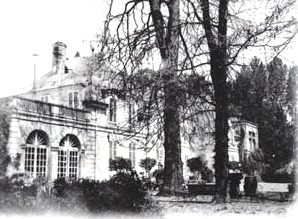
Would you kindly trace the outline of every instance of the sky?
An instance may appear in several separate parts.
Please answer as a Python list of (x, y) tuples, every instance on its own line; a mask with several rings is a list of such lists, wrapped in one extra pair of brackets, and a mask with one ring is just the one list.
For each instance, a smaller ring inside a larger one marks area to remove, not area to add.
[[(95, 39), (95, 35), (101, 31), (103, 27), (103, 22), (107, 9), (106, 0), (0, 0), (0, 26), (1, 30), (0, 39), (0, 97), (19, 93), (29, 88), (33, 82), (34, 74), (34, 62), (36, 65), (36, 70), (37, 78), (45, 74), (51, 70), (52, 56), (52, 44), (57, 41), (61, 41), (67, 44), (67, 56), (72, 58), (78, 50), (83, 55), (82, 53), (89, 51), (89, 40)], [(298, 37), (297, 35), (295, 41), (281, 56), (289, 65), (298, 64), (298, 60), (296, 50), (298, 47)], [(39, 54), (34, 58), (33, 54)]]
[[(89, 46), (88, 41), (95, 38), (95, 34), (99, 32), (102, 26), (105, 15), (105, 0), (0, 0), (0, 26), (1, 30), (0, 39), (0, 97), (18, 93), (33, 82), (34, 74), (34, 62), (36, 65), (37, 78), (46, 73), (51, 69), (52, 59), (52, 44), (57, 41), (61, 41), (67, 44), (67, 56), (74, 56), (77, 51), (81, 52)], [(35, 58), (33, 54), (39, 54)]]

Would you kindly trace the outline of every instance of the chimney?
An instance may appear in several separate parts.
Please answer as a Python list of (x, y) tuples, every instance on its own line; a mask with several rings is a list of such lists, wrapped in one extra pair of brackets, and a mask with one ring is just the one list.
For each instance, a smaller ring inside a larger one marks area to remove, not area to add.
[(65, 43), (61, 42), (57, 42), (53, 44), (53, 56), (52, 67), (52, 71), (56, 73), (57, 75), (58, 81), (58, 85), (61, 85), (61, 79), (63, 72), (64, 74), (66, 56), (66, 49), (67, 47)]

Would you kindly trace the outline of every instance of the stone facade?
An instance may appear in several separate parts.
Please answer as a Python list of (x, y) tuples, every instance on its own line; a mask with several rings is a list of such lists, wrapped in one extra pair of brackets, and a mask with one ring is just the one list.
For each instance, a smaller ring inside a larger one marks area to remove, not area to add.
[[(7, 98), (9, 107), (12, 111), (9, 140), (7, 148), (12, 160), (20, 154), (20, 166), (16, 168), (13, 164), (8, 165), (7, 176), (17, 172), (26, 172), (33, 177), (44, 176), (52, 180), (60, 176), (71, 176), (101, 180), (109, 178), (113, 173), (109, 168), (109, 159), (116, 157), (130, 158), (137, 172), (145, 171), (139, 167), (139, 161), (147, 156), (154, 158), (162, 165), (164, 158), (164, 151), (161, 138), (155, 146), (145, 144), (146, 138), (140, 133), (135, 133), (130, 129), (129, 118), (131, 113), (137, 111), (136, 105), (131, 105), (116, 95), (110, 94), (105, 96), (92, 93), (95, 88), (91, 87), (87, 68), (81, 66), (72, 68), (66, 65), (65, 51), (67, 46), (60, 42), (53, 44), (53, 69), (39, 80), (34, 82), (34, 88), (27, 93)], [(229, 134), (230, 144), (229, 152), (230, 160), (239, 161), (239, 153), (238, 148), (240, 133), (244, 131), (243, 145), (245, 154), (258, 148), (258, 137), (257, 126), (246, 121), (242, 121), (232, 118), (230, 122), (230, 130)], [(182, 138), (182, 161), (184, 165), (184, 176), (191, 175), (185, 163), (189, 158), (200, 155), (205, 157), (208, 162), (208, 166), (212, 168), (213, 160), (213, 150), (212, 135), (208, 136), (193, 145)], [(82, 63), (82, 58), (77, 57), (75, 62)], [(145, 148), (153, 148), (149, 151)]]

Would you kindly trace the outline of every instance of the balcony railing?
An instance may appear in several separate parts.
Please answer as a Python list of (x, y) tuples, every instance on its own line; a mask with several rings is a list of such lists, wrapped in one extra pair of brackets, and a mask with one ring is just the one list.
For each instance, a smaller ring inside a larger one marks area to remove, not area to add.
[(41, 101), (31, 100), (23, 98), (16, 98), (16, 108), (19, 110), (21, 110), (34, 113), (45, 115), (52, 115), (52, 108), (51, 104), (42, 102)]
[(16, 97), (15, 100), (15, 104), (14, 104), (17, 110), (34, 113), (47, 116), (55, 116), (74, 119), (79, 120), (87, 120), (87, 117), (89, 112), (84, 110), (72, 108), (60, 105), (49, 103), (44, 102), (36, 100), (26, 99), (27, 98)]

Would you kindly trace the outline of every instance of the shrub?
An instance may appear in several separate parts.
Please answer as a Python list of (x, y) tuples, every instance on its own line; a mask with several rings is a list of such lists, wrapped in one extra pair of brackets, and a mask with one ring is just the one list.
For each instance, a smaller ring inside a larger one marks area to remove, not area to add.
[(247, 158), (244, 158), (244, 160), (242, 164), (243, 172), (249, 175), (254, 175), (255, 172), (257, 172), (260, 174), (266, 170), (267, 166), (264, 162), (264, 154), (262, 150), (260, 149), (254, 150), (256, 151), (251, 152)]
[(156, 165), (157, 161), (155, 159), (146, 157), (145, 159), (141, 159), (140, 164), (139, 162), (139, 166), (146, 170), (146, 173), (147, 171), (149, 175), (150, 173), (150, 172), (155, 165)]
[(110, 179), (109, 184), (113, 190), (115, 199), (114, 198), (113, 208), (115, 208), (119, 210), (131, 210), (129, 211), (141, 210), (147, 203), (148, 199), (146, 199), (146, 194), (147, 194), (144, 187), (143, 186), (141, 181), (137, 175), (136, 172), (132, 171), (130, 172), (119, 172)]
[(69, 184), (66, 180), (65, 178), (59, 178), (54, 181), (54, 194), (58, 197), (66, 197), (66, 192), (69, 186)]
[(7, 177), (2, 177), (0, 180), (1, 191), (0, 189), (0, 212), (29, 213), (29, 212), (40, 213), (51, 211), (67, 213), (98, 213), (110, 211), (119, 212), (138, 212), (152, 206), (153, 202), (149, 199), (140, 179), (136, 173), (132, 171), (118, 171), (109, 181), (98, 181), (87, 179), (71, 179), (59, 178), (54, 181), (54, 193), (48, 193), (43, 190), (49, 186), (48, 181), (43, 178), (38, 178), (33, 181), (30, 186), (26, 186), (21, 180), (15, 180), (16, 176), (12, 179)]
[(281, 183), (291, 183), (293, 179), (295, 176), (293, 174), (286, 171), (282, 169), (281, 169), (277, 171), (272, 168), (268, 168), (262, 175), (262, 180), (266, 181), (264, 182)]
[(155, 182), (154, 189), (159, 189), (162, 185), (164, 181), (164, 169), (157, 169), (153, 172), (152, 176), (153, 175), (154, 178), (155, 176)]
[(207, 181), (209, 183), (213, 182), (214, 178), (214, 174), (212, 170), (210, 168), (206, 167), (201, 171), (202, 176), (202, 180)]
[(205, 168), (206, 164), (206, 163), (203, 159), (203, 158), (199, 156), (197, 157), (191, 158), (187, 160), (187, 165), (192, 173), (199, 172), (200, 172)]
[(209, 168), (207, 166), (207, 162), (203, 160), (203, 158), (199, 156), (197, 157), (191, 158), (187, 160), (187, 165), (192, 173), (200, 173), (203, 181), (212, 182), (213, 182), (214, 176), (213, 171)]
[(229, 163), (228, 168), (234, 170), (242, 170), (241, 163), (236, 161), (229, 161)]
[(112, 160), (111, 158), (109, 162), (109, 164), (110, 170), (115, 171), (130, 171), (132, 169), (132, 165), (130, 160), (126, 158), (120, 157), (116, 157), (116, 158)]
[(8, 153), (7, 149), (7, 145), (9, 136), (10, 124), (11, 115), (11, 111), (8, 106), (9, 104), (6, 100), (2, 99), (0, 101), (0, 176), (5, 176), (5, 175), (7, 168), (7, 167), (11, 161), (11, 158)]
[(164, 179), (164, 169), (156, 169), (153, 173), (152, 175), (155, 177), (157, 182), (159, 181), (163, 181)]
[(71, 199), (77, 199), (77, 202), (86, 207), (90, 212), (94, 213), (108, 211), (139, 211), (141, 210), (150, 203), (146, 195), (147, 194), (143, 186), (141, 181), (137, 175), (134, 171), (119, 171), (108, 181), (103, 181), (101, 182), (93, 180), (87, 179), (71, 180), (67, 180), (63, 178), (57, 179), (54, 183), (55, 192), (56, 196), (66, 200)]

